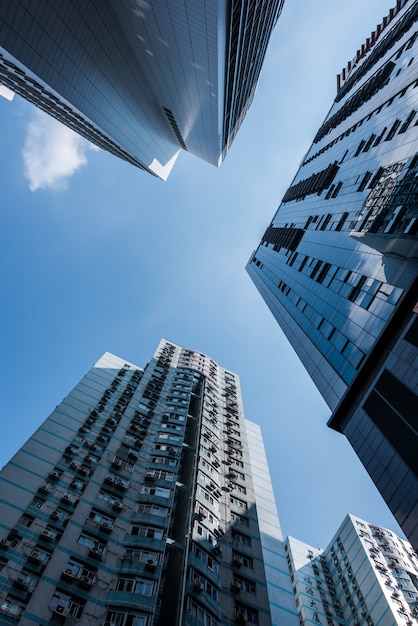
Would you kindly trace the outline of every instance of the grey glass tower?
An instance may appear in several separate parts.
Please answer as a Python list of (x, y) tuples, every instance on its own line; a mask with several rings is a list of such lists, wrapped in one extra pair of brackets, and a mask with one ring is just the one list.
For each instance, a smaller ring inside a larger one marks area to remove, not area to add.
[(417, 109), (418, 79), (417, 2), (400, 0), (339, 75), (337, 96), (257, 249), (246, 266), (249, 274), (333, 412), (330, 425), (346, 435), (412, 543), (418, 545), (418, 400), (418, 323), (417, 319), (418, 219), (418, 122)]
[[(294, 626), (297, 622), (296, 609), (289, 609), (289, 599), (282, 608), (277, 595), (277, 579), (292, 598), (290, 582), (281, 574), (286, 564), (283, 552), (273, 560), (271, 544), (282, 539), (261, 437), (257, 426), (245, 421), (238, 377), (204, 355), (163, 340), (145, 370), (106, 352), (0, 473), (0, 623), (24, 626), (47, 626), (51, 624), (80, 624), (92, 626), (213, 626), (241, 624)], [(266, 571), (274, 573), (268, 588)], [(250, 452), (248, 439), (253, 438)]]
[(100, 147), (165, 179), (180, 149), (186, 150), (218, 166), (225, 156), (253, 98), (270, 35), (281, 11), (283, 0), (215, 1), (203, 0), (136, 2), (128, 0), (70, 0), (58, 4), (50, 0), (5, 0), (0, 6), (0, 82), (49, 113)]

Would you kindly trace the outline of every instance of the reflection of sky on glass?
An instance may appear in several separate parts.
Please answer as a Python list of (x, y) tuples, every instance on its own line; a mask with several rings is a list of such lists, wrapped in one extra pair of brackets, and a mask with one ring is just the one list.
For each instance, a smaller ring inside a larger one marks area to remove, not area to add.
[[(134, 363), (146, 364), (161, 336), (202, 351), (240, 375), (247, 418), (261, 424), (284, 534), (298, 536), (314, 545), (325, 545), (347, 512), (393, 528), (392, 518), (345, 439), (325, 427), (330, 413), (245, 272), (244, 265), (262, 235), (335, 95), (335, 76), (388, 9), (387, 0), (374, 0), (345, 3), (287, 0), (271, 42), (254, 102), (222, 167), (216, 169), (183, 152), (165, 184), (103, 152), (88, 153), (87, 164), (70, 178), (66, 190), (43, 189), (31, 193), (23, 176), (21, 153), (31, 109), (17, 97), (12, 104), (0, 98), (2, 219), (1, 268), (3, 299), (3, 429), (0, 451), (3, 464), (44, 419), (106, 349)], [(338, 502), (330, 495), (338, 491)]]

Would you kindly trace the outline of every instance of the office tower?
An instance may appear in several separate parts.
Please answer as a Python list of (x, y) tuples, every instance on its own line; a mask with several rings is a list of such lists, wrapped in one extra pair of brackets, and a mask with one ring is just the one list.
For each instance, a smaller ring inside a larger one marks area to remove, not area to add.
[[(257, 476), (253, 483), (247, 432), (238, 377), (204, 355), (162, 340), (151, 362), (143, 369), (107, 353), (100, 359), (0, 473), (1, 516), (0, 521), (0, 623), (43, 626), (56, 623), (108, 626), (136, 626), (258, 624), (262, 626), (277, 625), (280, 606), (273, 606), (274, 622), (270, 617), (269, 594), (274, 596), (274, 589), (267, 589), (263, 553), (271, 532), (276, 539), (281, 537), (274, 502), (265, 502), (272, 492), (260, 434), (255, 425), (248, 425), (253, 436), (252, 449)], [(263, 527), (263, 540), (260, 536), (258, 513)]]
[(378, 626), (412, 625), (417, 623), (418, 613), (418, 558), (410, 544), (387, 529), (370, 524), (352, 515), (347, 515), (331, 542), (325, 550), (319, 550), (291, 537), (286, 538), (285, 547), (301, 624), (305, 625), (318, 624), (353, 626), (357, 625)]
[(411, 542), (418, 547), (418, 466), (417, 461), (418, 369), (417, 271), (418, 265), (418, 201), (417, 184), (418, 160), (417, 71), (418, 45), (417, 34), (418, 2), (400, 0), (366, 41), (338, 77), (336, 98), (259, 245), (247, 265), (247, 271), (326, 401), (333, 412), (329, 425), (345, 434)]
[(0, 7), (0, 82), (59, 120), (98, 146), (127, 161), (164, 179), (168, 175), (181, 148), (215, 165), (222, 162), (253, 99), (269, 39), (282, 8), (283, 0), (237, 0), (233, 2), (205, 0), (154, 0), (150, 2), (134, 2), (127, 0), (70, 0), (59, 5), (51, 1), (6, 0)]

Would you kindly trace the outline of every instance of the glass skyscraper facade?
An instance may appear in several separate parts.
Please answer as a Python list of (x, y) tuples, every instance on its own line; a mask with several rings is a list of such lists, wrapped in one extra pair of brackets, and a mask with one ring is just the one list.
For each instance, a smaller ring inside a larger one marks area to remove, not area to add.
[[(252, 624), (262, 626), (295, 626), (296, 611), (282, 610), (278, 600), (276, 580), (287, 589), (288, 601), (292, 596), (289, 580), (282, 575), (287, 566), (282, 552), (280, 574), (267, 586), (266, 571), (280, 566), (272, 557), (267, 543), (282, 539), (259, 427), (245, 421), (238, 377), (203, 354), (162, 340), (145, 370), (108, 353), (102, 357), (0, 472), (0, 623), (24, 626), (45, 626), (56, 623), (108, 626), (219, 626), (223, 624)], [(254, 437), (250, 457), (249, 437)], [(257, 472), (253, 481), (253, 462)]]
[(160, 0), (139, 3), (128, 0), (71, 0), (60, 4), (50, 1), (6, 0), (0, 6), (0, 83), (27, 99), (100, 147), (133, 164), (165, 179), (168, 175), (181, 148), (215, 165), (219, 165), (225, 156), (253, 99), (269, 39), (282, 8), (283, 0), (186, 1)]
[(418, 143), (417, 2), (400, 0), (372, 33), (338, 77), (337, 95), (325, 120), (316, 135), (278, 209), (246, 267), (248, 272), (332, 411), (331, 426), (345, 433), (401, 525), (413, 543), (418, 544), (418, 468), (416, 457), (418, 438), (418, 358), (417, 347), (418, 193)]

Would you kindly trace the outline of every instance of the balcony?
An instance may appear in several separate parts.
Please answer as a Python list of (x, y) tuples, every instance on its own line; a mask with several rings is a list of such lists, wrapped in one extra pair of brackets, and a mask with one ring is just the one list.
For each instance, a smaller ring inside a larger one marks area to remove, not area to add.
[(161, 539), (156, 539), (148, 537), (136, 535), (126, 535), (124, 541), (125, 547), (130, 548), (145, 548), (154, 550), (158, 551), (163, 549), (165, 545), (165, 538)]
[(154, 612), (156, 605), (156, 596), (146, 596), (136, 593), (117, 591), (110, 591), (106, 598), (106, 602), (112, 605), (112, 607), (117, 607), (119, 606), (124, 607), (129, 606), (134, 607), (139, 610), (143, 610), (147, 612)]

